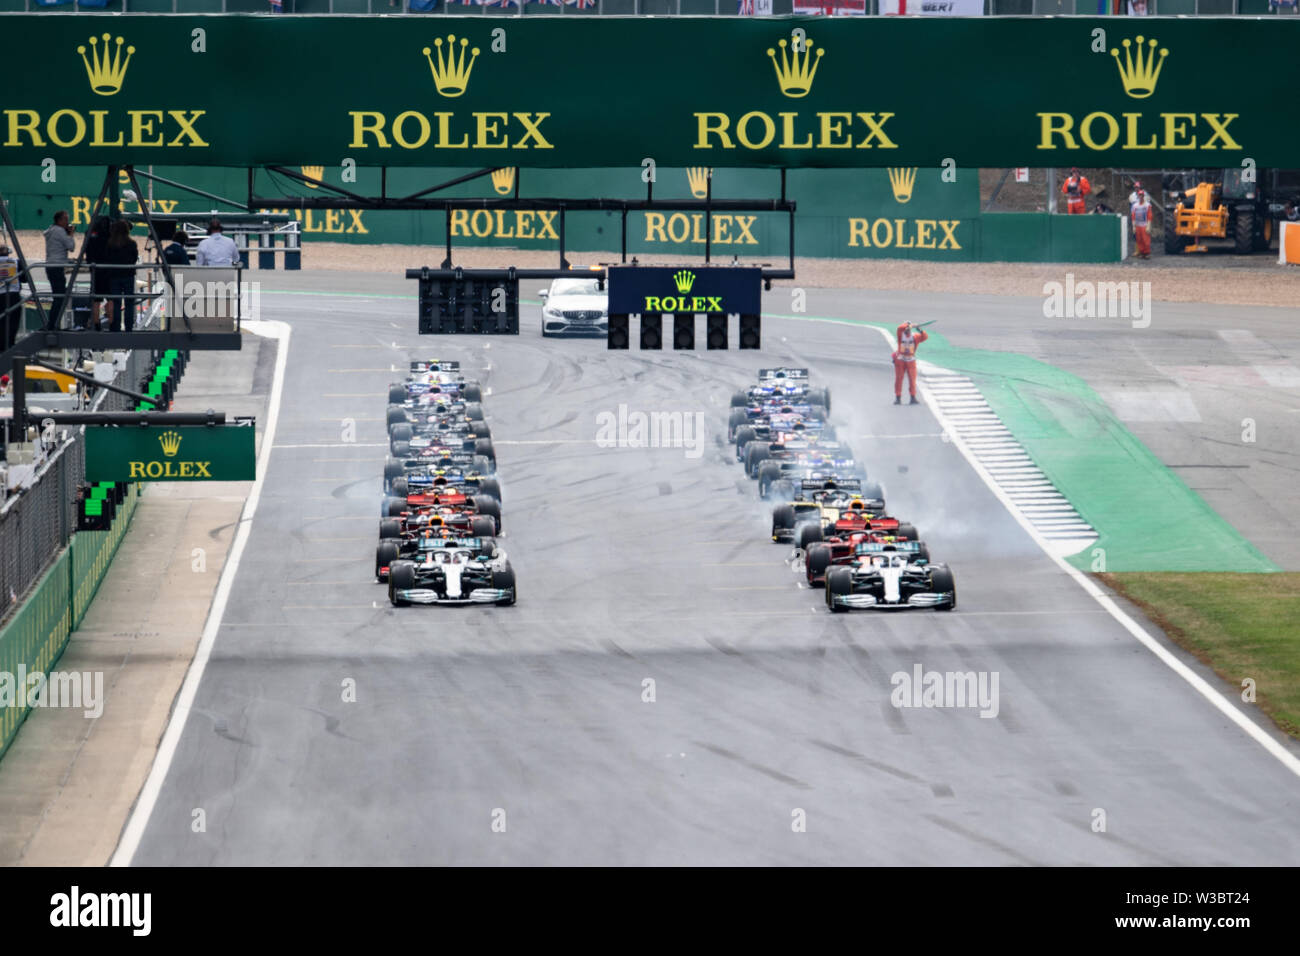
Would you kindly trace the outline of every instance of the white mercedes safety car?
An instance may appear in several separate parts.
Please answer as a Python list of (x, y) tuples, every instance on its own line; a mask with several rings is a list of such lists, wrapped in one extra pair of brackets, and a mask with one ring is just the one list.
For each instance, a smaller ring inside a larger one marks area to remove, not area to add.
[(538, 291), (543, 301), (542, 336), (593, 336), (604, 337), (608, 335), (608, 292), (600, 289), (596, 277), (576, 276), (572, 278), (558, 278), (553, 280), (549, 289)]

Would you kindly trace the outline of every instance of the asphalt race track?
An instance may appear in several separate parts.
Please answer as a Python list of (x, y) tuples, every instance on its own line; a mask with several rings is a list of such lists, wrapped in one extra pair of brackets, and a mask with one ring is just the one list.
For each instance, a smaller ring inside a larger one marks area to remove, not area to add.
[[(527, 308), (520, 337), (418, 337), (410, 298), (267, 295), (264, 316), (293, 324), (279, 431), (252, 531), (196, 702), (133, 862), (139, 864), (907, 864), (1287, 865), (1300, 858), (1300, 781), (1134, 639), (1035, 545), (949, 443), (926, 407), (893, 407), (888, 349), (878, 332), (831, 324), (765, 319), (762, 352), (705, 352), (676, 353), (608, 352), (603, 341), (541, 339), (536, 308)], [(769, 543), (770, 512), (724, 444), (728, 396), (762, 365), (805, 364), (833, 393), (832, 418), (887, 491), (891, 512), (916, 523), (935, 556), (955, 569), (958, 611), (833, 614), (784, 562), (790, 547)], [(483, 400), (499, 456), (506, 547), (519, 578), (516, 608), (391, 608), (373, 573), (383, 454), (385, 390), (415, 357), (457, 358), (492, 391)], [(898, 709), (890, 704), (891, 674), (925, 670), (998, 672), (1000, 712), (983, 719), (977, 709)], [(597, 415), (627, 411), (704, 413), (703, 451), (597, 447)], [(347, 418), (356, 420), (355, 443), (341, 442)], [(806, 811), (806, 832), (792, 832), (794, 811)], [(206, 814), (206, 833), (191, 830), (197, 808)], [(1093, 832), (1094, 810), (1105, 811), (1106, 832)], [(342, 701), (347, 680), (355, 680), (356, 702)]]

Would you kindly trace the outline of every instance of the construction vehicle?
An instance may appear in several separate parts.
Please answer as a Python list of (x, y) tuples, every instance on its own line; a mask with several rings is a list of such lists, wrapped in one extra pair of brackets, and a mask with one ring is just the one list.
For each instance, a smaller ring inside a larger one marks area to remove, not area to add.
[[(1205, 252), (1209, 250), (1203, 239), (1230, 239), (1237, 255), (1269, 250), (1277, 230), (1276, 223), (1282, 212), (1284, 187), (1288, 181), (1294, 180), (1296, 171), (1254, 170), (1254, 181), (1246, 180), (1242, 167), (1216, 170), (1190, 170), (1183, 176), (1165, 177), (1165, 250), (1169, 255), (1184, 252)], [(1195, 186), (1184, 189), (1184, 182), (1195, 182)]]

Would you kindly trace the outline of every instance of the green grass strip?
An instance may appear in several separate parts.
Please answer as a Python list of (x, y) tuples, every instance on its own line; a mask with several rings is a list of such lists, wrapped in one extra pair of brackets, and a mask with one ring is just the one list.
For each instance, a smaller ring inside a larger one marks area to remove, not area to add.
[(1137, 605), (1174, 641), (1211, 667), (1241, 693), (1249, 691), (1243, 682), (1252, 681), (1257, 704), (1285, 732), (1300, 738), (1300, 636), (1295, 625), (1300, 619), (1300, 571), (1267, 575), (1228, 573), (1126, 573), (1101, 575), (1103, 581)]

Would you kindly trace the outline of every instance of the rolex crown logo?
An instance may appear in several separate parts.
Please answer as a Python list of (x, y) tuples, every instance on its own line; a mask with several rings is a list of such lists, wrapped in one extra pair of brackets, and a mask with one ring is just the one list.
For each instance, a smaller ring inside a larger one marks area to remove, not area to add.
[(499, 194), (506, 195), (510, 193), (514, 187), (517, 169), (513, 167), (499, 168), (492, 171), (491, 178), (494, 190)]
[(767, 54), (772, 61), (781, 90), (784, 95), (791, 98), (799, 98), (807, 95), (811, 88), (820, 59), (825, 51), (819, 47), (813, 57), (813, 40), (803, 39), (799, 44), (803, 49), (793, 48), (787, 58), (787, 40), (781, 39), (778, 44), (781, 50), (779, 63), (776, 53), (772, 48), (768, 48)]
[(889, 181), (896, 201), (900, 203), (907, 203), (911, 197), (917, 174), (917, 168), (888, 168)]
[(303, 176), (312, 181), (304, 184), (309, 188), (314, 189), (318, 188), (316, 184), (322, 180), (324, 166), (301, 166), (300, 169)]
[[(1154, 92), (1165, 59), (1169, 52), (1167, 48), (1160, 48), (1158, 60), (1156, 54), (1157, 41), (1153, 38), (1148, 41), (1142, 36), (1137, 36), (1135, 43), (1127, 39), (1123, 40), (1124, 56), (1121, 62), (1119, 49), (1112, 48), (1110, 52), (1116, 63), (1126, 94), (1132, 98), (1147, 98)], [(1145, 56), (1143, 46), (1146, 42)]]
[(164, 456), (168, 458), (172, 458), (178, 453), (182, 438), (181, 434), (173, 430), (168, 430), (158, 437)]
[(479, 48), (475, 47), (467, 53), (468, 39), (462, 37), (459, 42), (459, 58), (455, 34), (449, 34), (446, 40), (446, 54), (444, 58), (443, 39), (439, 38), (434, 41), (436, 52), (436, 62), (429, 47), (422, 48), (429, 64), (437, 92), (446, 97), (458, 97), (465, 92), (473, 66), (480, 52)]
[(686, 170), (690, 191), (695, 198), (705, 198), (708, 193), (708, 183), (712, 170), (706, 167), (690, 167)]
[(102, 35), (103, 47), (99, 48), (99, 38), (91, 36), (88, 41), (90, 45), (90, 55), (88, 59), (85, 45), (77, 46), (77, 51), (82, 57), (93, 92), (99, 95), (110, 96), (116, 94), (120, 89), (125, 77), (131, 57), (135, 51), (135, 46), (127, 46), (124, 60), (122, 53), (123, 37), (117, 36), (115, 47), (110, 49), (111, 35), (107, 31)]
[(695, 274), (687, 270), (681, 270), (673, 274), (673, 278), (678, 292), (682, 294), (689, 293), (695, 280)]

